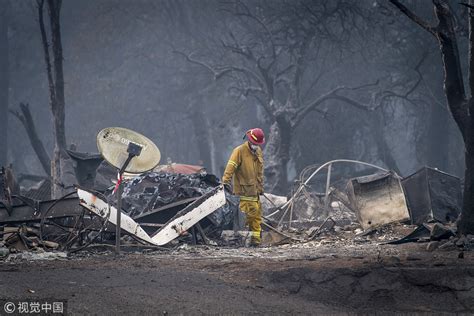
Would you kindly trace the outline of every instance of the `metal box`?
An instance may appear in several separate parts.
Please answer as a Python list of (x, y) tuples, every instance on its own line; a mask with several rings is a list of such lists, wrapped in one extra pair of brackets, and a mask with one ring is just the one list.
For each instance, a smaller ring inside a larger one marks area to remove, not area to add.
[(406, 194), (412, 224), (420, 224), (433, 221), (437, 221), (443, 223), (455, 221), (460, 213), (462, 208), (462, 199), (461, 182), (459, 178), (433, 168), (425, 167), (402, 180), (402, 184)]
[(396, 175), (390, 172), (386, 172), (350, 179), (348, 186), (348, 192), (351, 203), (356, 211), (357, 219), (364, 230), (384, 225), (390, 223), (407, 221), (410, 219), (405, 197), (400, 180)]

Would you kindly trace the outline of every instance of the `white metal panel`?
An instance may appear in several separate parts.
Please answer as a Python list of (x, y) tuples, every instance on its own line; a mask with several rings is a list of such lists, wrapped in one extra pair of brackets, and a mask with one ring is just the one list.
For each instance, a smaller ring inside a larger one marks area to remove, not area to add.
[[(104, 218), (107, 216), (108, 210), (108, 204), (104, 201), (93, 194), (87, 191), (78, 188), (77, 193), (80, 200), (80, 204), (85, 207), (92, 212)], [(121, 217), (121, 228), (125, 231), (136, 236), (137, 237), (142, 240), (150, 243), (155, 244), (151, 238), (140, 226), (140, 225), (127, 215), (122, 212)], [(111, 205), (110, 212), (108, 219), (109, 222), (115, 225), (116, 221), (117, 209)]]
[[(163, 245), (176, 238), (186, 231), (205, 217), (224, 205), (226, 202), (223, 186), (221, 186), (209, 197), (205, 198), (205, 200), (199, 199), (181, 211), (184, 215), (178, 217), (173, 219), (169, 222), (152, 238), (155, 244), (159, 245)], [(193, 210), (188, 211), (188, 208)]]
[[(140, 225), (127, 215), (122, 212), (121, 219), (121, 228), (127, 232), (134, 235), (144, 241), (154, 245), (164, 245), (176, 238), (182, 234), (202, 219), (223, 206), (226, 202), (223, 186), (220, 186), (208, 195), (202, 197), (197, 200), (178, 213), (176, 217), (172, 219), (162, 227), (158, 233), (152, 238), (142, 229)], [(108, 215), (108, 204), (100, 198), (89, 192), (78, 188), (77, 192), (80, 200), (80, 204), (92, 212), (104, 218)], [(108, 221), (115, 225), (117, 210), (114, 206), (111, 206)]]

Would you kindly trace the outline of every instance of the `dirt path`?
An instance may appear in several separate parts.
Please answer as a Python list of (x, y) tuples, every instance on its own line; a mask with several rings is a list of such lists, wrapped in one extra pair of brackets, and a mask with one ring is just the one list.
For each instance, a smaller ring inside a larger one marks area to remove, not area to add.
[(120, 312), (126, 314), (196, 314), (223, 313), (246, 314), (260, 313), (269, 314), (287, 314), (302, 313), (306, 314), (394, 312), (465, 313), (474, 313), (474, 252), (465, 252), (463, 258), (459, 258), (459, 252), (426, 252), (422, 246), (415, 245), (385, 247), (364, 246), (338, 249), (331, 245), (306, 245), (302, 247), (279, 247), (264, 249), (221, 249), (202, 247), (190, 247), (169, 253), (129, 254), (117, 258), (110, 254), (64, 260), (0, 263), (0, 297), (9, 299), (46, 298), (64, 299), (68, 301), (68, 312), (72, 314), (115, 314)]

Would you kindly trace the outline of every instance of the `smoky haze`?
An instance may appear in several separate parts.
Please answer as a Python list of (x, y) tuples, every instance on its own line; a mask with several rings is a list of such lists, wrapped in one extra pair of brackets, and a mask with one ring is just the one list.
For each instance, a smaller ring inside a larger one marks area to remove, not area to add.
[[(284, 1), (193, 1), (189, 0), (135, 1), (96, 0), (76, 1), (62, 1), (61, 28), (64, 62), (67, 143), (75, 145), (79, 152), (97, 152), (96, 135), (101, 129), (111, 126), (125, 127), (140, 132), (154, 141), (162, 152), (162, 163), (173, 162), (204, 165), (210, 172), (220, 176), (233, 147), (240, 143), (246, 129), (259, 126), (267, 133), (268, 147), (265, 152), (272, 174), (282, 174), (285, 182), (292, 182), (304, 167), (340, 158), (361, 160), (392, 169), (406, 176), (426, 164), (463, 177), (463, 145), (447, 108), (443, 90), (443, 73), (436, 42), (384, 1)], [(18, 111), (20, 103), (28, 103), (40, 137), (51, 157), (54, 144), (46, 73), (35, 1), (1, 1), (0, 44), (0, 127), (9, 144), (1, 143), (0, 164), (12, 163), (18, 173), (45, 175), (23, 126), (7, 109)], [(337, 97), (329, 98), (310, 111), (300, 112), (305, 106), (338, 88)], [(429, 1), (412, 1), (416, 11), (429, 17), (431, 7)], [(278, 117), (291, 121), (290, 127), (277, 126)], [(275, 134), (289, 136), (287, 142), (275, 138)], [(263, 91), (260, 82), (269, 78)], [(266, 79), (259, 68), (268, 69)], [(280, 151), (288, 145), (288, 155)]]

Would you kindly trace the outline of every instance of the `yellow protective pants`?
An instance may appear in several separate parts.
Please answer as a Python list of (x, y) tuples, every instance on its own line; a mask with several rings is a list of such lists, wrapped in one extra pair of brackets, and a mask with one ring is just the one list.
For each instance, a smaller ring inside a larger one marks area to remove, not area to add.
[(246, 224), (251, 232), (251, 243), (256, 244), (260, 244), (261, 240), (261, 230), (262, 214), (262, 210), (260, 202), (258, 197), (245, 197), (241, 196), (240, 201), (240, 205), (239, 203), (240, 210), (246, 214)]

